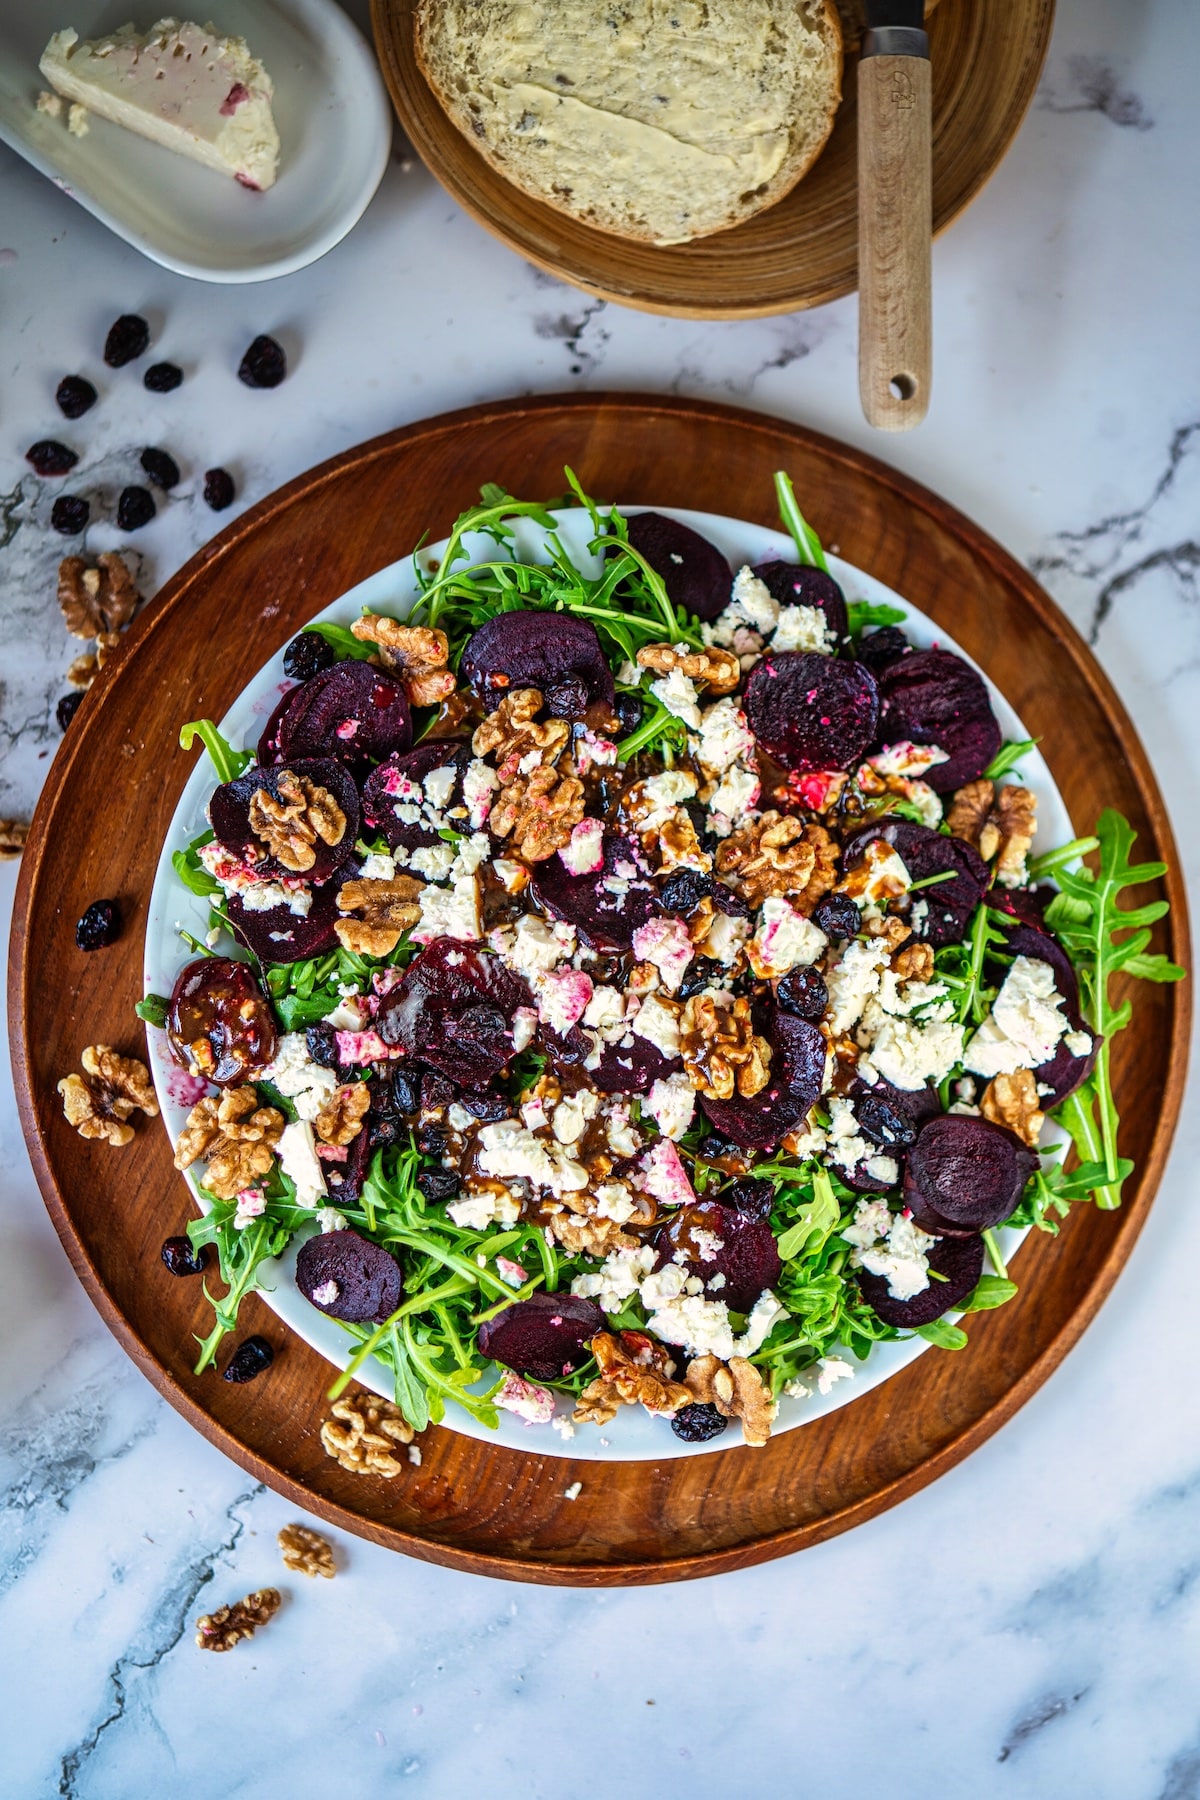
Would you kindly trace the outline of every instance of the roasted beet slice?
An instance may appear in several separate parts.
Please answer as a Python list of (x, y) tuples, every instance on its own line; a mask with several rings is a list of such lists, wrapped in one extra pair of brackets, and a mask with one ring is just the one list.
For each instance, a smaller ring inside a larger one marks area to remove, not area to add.
[[(907, 1151), (925, 1120), (941, 1114), (941, 1105), (936, 1090), (928, 1087), (910, 1092), (894, 1088), (882, 1078), (872, 1086), (861, 1080), (855, 1080), (848, 1094), (862, 1135), (875, 1147), (877, 1154), (890, 1157), (902, 1172)], [(847, 1171), (839, 1168), (839, 1175), (853, 1191), (860, 1193), (881, 1193), (891, 1190), (897, 1183), (870, 1173), (866, 1161)]]
[(801, 1108), (788, 1092), (782, 1080), (774, 1080), (766, 1089), (749, 1100), (739, 1095), (724, 1101), (701, 1095), (701, 1107), (718, 1134), (745, 1150), (766, 1150), (775, 1148), (784, 1136), (800, 1126), (807, 1114), (807, 1108)]
[[(682, 1251), (687, 1253), (686, 1272), (699, 1278), (706, 1284), (721, 1274), (726, 1279), (709, 1297), (723, 1301), (733, 1312), (748, 1313), (762, 1292), (778, 1280), (782, 1266), (774, 1233), (767, 1218), (756, 1216), (716, 1200), (682, 1208), (656, 1235), (657, 1267), (661, 1268)], [(714, 1250), (710, 1238), (720, 1246)]]
[(284, 719), (292, 709), (305, 702), (305, 690), (303, 685), (289, 685), (283, 689), (279, 699), (269, 718), (257, 745), (257, 759), (260, 765), (268, 766), (279, 763), (282, 759), (280, 747), (280, 733)]
[(224, 957), (202, 957), (186, 965), (179, 975), (172, 994), (168, 1016), (168, 1041), (173, 1059), (187, 1070), (194, 1068), (206, 1079), (222, 1087), (241, 1085), (272, 1061), (277, 1049), (277, 1031), (271, 1007), (249, 964)]
[(522, 1375), (541, 1381), (559, 1381), (588, 1360), (590, 1340), (607, 1328), (607, 1317), (593, 1301), (564, 1293), (551, 1294), (539, 1292), (509, 1306), (479, 1327), (478, 1344), (483, 1356)]
[(848, 769), (859, 761), (875, 738), (879, 715), (879, 699), (874, 675), (863, 665), (816, 653), (787, 651), (767, 654), (755, 666), (746, 685), (744, 705), (749, 724), (763, 747), (789, 769), (797, 772)]
[(949, 761), (933, 766), (924, 778), (938, 792), (947, 793), (980, 776), (1000, 748), (1002, 736), (981, 677), (962, 658), (949, 651), (935, 649), (911, 653), (887, 666), (878, 677), (881, 701), (880, 740), (885, 744), (907, 741), (937, 745), (948, 753)]
[(942, 1279), (931, 1279), (927, 1288), (908, 1300), (898, 1300), (889, 1293), (887, 1278), (860, 1271), (857, 1278), (864, 1299), (881, 1320), (894, 1327), (914, 1330), (933, 1321), (960, 1304), (975, 1288), (982, 1274), (985, 1248), (982, 1237), (971, 1235), (963, 1237), (942, 1237), (928, 1252), (929, 1269)]
[(588, 702), (601, 701), (611, 707), (615, 696), (613, 677), (594, 627), (588, 621), (568, 613), (522, 610), (497, 614), (483, 624), (468, 641), (461, 657), (460, 672), (490, 708), (495, 706), (511, 689), (534, 688), (544, 692), (561, 687), (573, 677), (583, 682)]
[[(334, 761), (299, 760), (275, 767), (254, 766), (233, 781), (219, 786), (212, 795), (208, 814), (218, 841), (265, 878), (275, 879), (282, 875), (299, 876), (309, 882), (325, 882), (349, 860), (359, 831), (360, 811), (357, 791), (349, 774)], [(330, 795), (345, 818), (340, 830), (332, 819), (326, 827), (332, 843), (318, 833), (310, 847), (313, 860), (306, 868), (288, 867), (273, 855), (268, 844), (254, 832), (249, 821), (252, 797), (264, 790), (276, 803), (292, 804), (296, 788), (288, 776), (304, 779)]]
[(385, 1042), (424, 1062), (473, 1092), (485, 1090), (513, 1055), (511, 1024), (517, 1009), (534, 1005), (528, 986), (495, 956), (455, 940), (439, 939), (428, 945), (409, 966), (401, 983), (383, 999), (375, 1024)]
[(844, 843), (845, 868), (852, 869), (870, 841), (881, 839), (891, 845), (901, 857), (913, 881), (949, 874), (951, 879), (939, 881), (915, 895), (913, 903), (925, 902), (910, 919), (915, 935), (937, 948), (963, 940), (971, 917), (987, 889), (990, 873), (976, 850), (964, 840), (950, 837), (914, 821), (887, 817), (856, 830)]
[[(1091, 1047), (1084, 1056), (1076, 1055), (1061, 1039), (1051, 1058), (1034, 1071), (1039, 1086), (1051, 1090), (1041, 1096), (1043, 1107), (1053, 1107), (1072, 1094), (1093, 1071), (1101, 1042), (1080, 1011), (1078, 980), (1067, 952), (1049, 932), (1037, 925), (1020, 923), (1009, 933), (1007, 947), (1013, 956), (1024, 956), (1047, 961), (1054, 971), (1055, 986), (1066, 1002), (1064, 1009), (1071, 1032), (1084, 1031), (1091, 1040)], [(1007, 968), (997, 963), (992, 972), (998, 982), (1003, 980)]]
[[(371, 772), (362, 790), (363, 815), (367, 825), (382, 832), (392, 850), (402, 847), (410, 851), (431, 847), (439, 841), (437, 830), (423, 820), (417, 823), (406, 822), (398, 810), (422, 805), (426, 798), (422, 785), (425, 777), (440, 769), (453, 771), (454, 783), (442, 807), (461, 803), (461, 779), (470, 760), (470, 750), (464, 745), (442, 742), (432, 742), (390, 757)], [(420, 792), (412, 793), (414, 785)]]
[(352, 857), (339, 871), (333, 880), (311, 887), (311, 905), (307, 914), (297, 915), (285, 904), (261, 911), (248, 910), (242, 897), (235, 894), (228, 897), (224, 907), (240, 940), (264, 963), (288, 964), (323, 954), (337, 946), (335, 926), (339, 916), (336, 896), (344, 883), (356, 877), (361, 865)]
[(283, 758), (329, 758), (356, 765), (407, 749), (413, 738), (409, 702), (402, 682), (395, 676), (361, 660), (348, 659), (302, 685), (299, 698), (285, 711), (278, 728), (280, 753)]
[(321, 1312), (349, 1323), (377, 1322), (387, 1319), (398, 1307), (403, 1289), (401, 1266), (390, 1252), (350, 1229), (322, 1233), (307, 1240), (301, 1247), (296, 1262), (296, 1283), (303, 1295)]
[(826, 1041), (817, 1025), (781, 1008), (774, 1008), (769, 1016), (765, 1032), (772, 1046), (772, 1073), (777, 1072), (791, 1100), (806, 1114), (819, 1097), (823, 1086), (826, 1062)]
[(701, 1095), (701, 1106), (718, 1133), (745, 1149), (764, 1150), (775, 1147), (786, 1134), (801, 1128), (823, 1087), (826, 1057), (825, 1039), (816, 1025), (778, 1007), (771, 1007), (760, 1020), (756, 1012), (755, 1025), (766, 1036), (772, 1047), (769, 1087), (749, 1100), (737, 1094), (725, 1101)]
[(919, 1227), (936, 1235), (964, 1236), (993, 1227), (1008, 1218), (1019, 1204), (1027, 1181), (1037, 1165), (1037, 1155), (1013, 1132), (986, 1119), (960, 1115), (944, 1115), (926, 1122), (906, 1156), (904, 1199)]
[(604, 956), (631, 949), (633, 933), (646, 923), (656, 909), (655, 887), (640, 870), (637, 849), (632, 839), (606, 832), (603, 844), (603, 869), (592, 875), (573, 876), (558, 855), (533, 865), (531, 887), (538, 902), (552, 917), (572, 923), (583, 942)]
[(779, 560), (771, 560), (756, 566), (753, 571), (780, 605), (804, 606), (821, 610), (828, 626), (838, 640), (845, 638), (848, 631), (848, 613), (843, 593), (838, 583), (826, 572), (810, 565), (798, 565)]
[(691, 528), (652, 510), (634, 515), (627, 519), (628, 540), (663, 581), (671, 604), (706, 621), (713, 621), (731, 601), (732, 573), (727, 559), (713, 544)]
[(864, 634), (859, 640), (855, 648), (856, 658), (872, 669), (878, 679), (884, 669), (897, 661), (909, 651), (910, 645), (906, 634), (899, 627), (886, 626)]
[(593, 1086), (603, 1093), (648, 1094), (656, 1079), (666, 1077), (681, 1067), (681, 1059), (667, 1057), (644, 1037), (634, 1036), (632, 1046), (626, 1048), (619, 1042), (604, 1047), (597, 1067), (587, 1069), (587, 1076)]

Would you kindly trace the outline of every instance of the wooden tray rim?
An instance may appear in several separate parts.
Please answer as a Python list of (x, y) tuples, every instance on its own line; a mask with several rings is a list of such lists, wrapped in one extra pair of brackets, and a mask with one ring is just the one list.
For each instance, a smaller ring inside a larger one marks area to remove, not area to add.
[[(921, 1490), (994, 1434), (1031, 1397), (1079, 1340), (1117, 1280), (1153, 1202), (1181, 1109), (1189, 1051), (1191, 994), (1177, 989), (1169, 1051), (1169, 1074), (1150, 1152), (1135, 1175), (1136, 1191), (1120, 1210), (1113, 1242), (1090, 1284), (1042, 1352), (1002, 1396), (931, 1455), (871, 1493), (812, 1522), (769, 1533), (748, 1544), (673, 1558), (573, 1565), (461, 1549), (396, 1527), (384, 1528), (283, 1474), (211, 1418), (145, 1346), (110, 1295), (69, 1215), (38, 1128), (30, 1081), (29, 1019), (23, 1007), (26, 941), (32, 896), (52, 838), (46, 826), (58, 795), (70, 780), (83, 745), (67, 736), (56, 756), (39, 799), (18, 880), (9, 957), (9, 1028), (18, 1110), (40, 1193), (72, 1265), (103, 1320), (143, 1374), (185, 1419), (255, 1479), (337, 1528), (443, 1566), (541, 1585), (614, 1586), (691, 1579), (749, 1566), (827, 1540)], [(888, 488), (907, 505), (933, 515), (955, 536), (966, 536), (1004, 580), (1014, 585), (1077, 666), (1119, 731), (1168, 868), (1171, 954), (1186, 967), (1190, 964), (1187, 896), (1171, 824), (1145, 750), (1123, 704), (1080, 634), (1024, 567), (962, 512), (890, 465), (825, 434), (748, 409), (633, 392), (552, 394), (469, 406), (399, 428), (331, 457), (268, 495), (195, 554), (150, 603), (128, 631), (112, 676), (85, 705), (102, 707), (116, 685), (121, 666), (186, 601), (190, 585), (219, 557), (277, 513), (285, 511), (321, 487), (406, 445), (499, 418), (616, 408), (644, 420), (658, 412), (720, 420), (731, 427), (793, 437)], [(723, 1455), (752, 1454), (738, 1447)]]

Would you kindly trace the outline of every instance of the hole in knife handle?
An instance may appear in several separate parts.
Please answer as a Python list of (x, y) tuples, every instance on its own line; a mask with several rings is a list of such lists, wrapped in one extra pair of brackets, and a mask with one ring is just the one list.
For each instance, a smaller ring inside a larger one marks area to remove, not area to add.
[(917, 393), (917, 383), (913, 376), (906, 373), (899, 373), (892, 377), (889, 383), (889, 392), (895, 398), (902, 401), (911, 400)]

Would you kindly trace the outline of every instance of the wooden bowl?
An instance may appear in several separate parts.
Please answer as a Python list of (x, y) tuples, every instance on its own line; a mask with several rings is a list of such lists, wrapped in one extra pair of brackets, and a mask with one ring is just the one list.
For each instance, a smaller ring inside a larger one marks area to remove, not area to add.
[[(857, 189), (855, 59), (847, 55), (843, 100), (831, 137), (810, 173), (778, 204), (728, 231), (684, 245), (661, 247), (630, 241), (585, 224), (524, 193), (491, 168), (449, 119), (417, 66), (414, 48), (414, 0), (372, 0), (372, 17), (379, 60), (401, 124), (425, 164), (466, 211), (521, 255), (563, 280), (606, 299), (652, 313), (699, 318), (759, 317), (819, 305), (853, 291), (857, 278)], [(940, 232), (973, 199), (1003, 157), (1030, 103), (1045, 59), (1055, 0), (943, 0), (927, 17), (933, 77), (933, 225)]]
[[(1162, 800), (1133, 727), (1087, 647), (1032, 578), (990, 538), (934, 495), (867, 455), (769, 417), (704, 403), (613, 394), (492, 403), (414, 425), (350, 451), (291, 483), (228, 527), (178, 574), (132, 627), (115, 665), (86, 698), (53, 762), (22, 864), (10, 960), (11, 1035), (19, 1104), (40, 1189), (69, 1255), (101, 1314), (150, 1380), (186, 1418), (254, 1476), (338, 1526), (431, 1561), (529, 1581), (600, 1585), (671, 1580), (752, 1563), (822, 1540), (912, 1494), (990, 1435), (1033, 1393), (1079, 1336), (1119, 1274), (1150, 1205), (1178, 1114), (1186, 1057), (1189, 986), (1141, 987), (1131, 1027), (1116, 1040), (1114, 1075), (1126, 1153), (1137, 1162), (1119, 1213), (1076, 1209), (1058, 1241), (1034, 1233), (1014, 1261), (1022, 1294), (1006, 1308), (970, 1320), (970, 1348), (953, 1356), (935, 1350), (850, 1405), (756, 1449), (662, 1462), (609, 1465), (514, 1451), (433, 1428), (423, 1436), (423, 1462), (389, 1481), (343, 1472), (318, 1442), (332, 1370), (253, 1297), (243, 1306), (242, 1332), (262, 1331), (278, 1351), (271, 1371), (246, 1387), (190, 1372), (206, 1309), (195, 1282), (172, 1278), (158, 1260), (162, 1239), (183, 1230), (191, 1205), (159, 1121), (144, 1122), (133, 1146), (119, 1151), (80, 1139), (64, 1120), (55, 1085), (97, 1041), (138, 1054), (144, 915), (162, 841), (195, 754), (177, 748), (181, 721), (222, 714), (272, 650), (333, 599), (428, 536), (437, 539), (488, 480), (534, 496), (561, 492), (566, 461), (595, 494), (775, 522), (771, 472), (785, 466), (824, 538), (945, 625), (985, 666), (1036, 734), (1077, 826), (1087, 827), (1106, 803), (1122, 808), (1139, 834), (1138, 855), (1172, 864), (1158, 890), (1174, 903), (1157, 945), (1187, 963), (1186, 900)], [(115, 946), (85, 956), (74, 947), (74, 922), (97, 896), (120, 898), (127, 925)]]

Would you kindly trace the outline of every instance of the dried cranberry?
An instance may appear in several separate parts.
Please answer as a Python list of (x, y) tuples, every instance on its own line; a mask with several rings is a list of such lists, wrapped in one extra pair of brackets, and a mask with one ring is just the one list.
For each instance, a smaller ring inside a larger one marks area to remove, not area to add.
[(83, 692), (75, 691), (63, 695), (56, 704), (56, 719), (61, 730), (65, 732), (75, 715), (83, 699)]
[(669, 875), (663, 885), (660, 898), (664, 910), (674, 913), (691, 913), (698, 905), (700, 900), (713, 894), (715, 884), (711, 876), (690, 868), (682, 868)]
[(150, 340), (149, 325), (140, 315), (121, 315), (111, 327), (107, 335), (104, 350), (104, 360), (108, 366), (115, 368), (123, 366), (143, 354), (147, 348)]
[(150, 491), (143, 487), (131, 485), (123, 489), (119, 498), (116, 519), (118, 528), (125, 531), (134, 531), (148, 524), (156, 516), (157, 506)]
[(906, 634), (899, 627), (889, 626), (872, 631), (861, 638), (856, 648), (857, 660), (865, 663), (877, 674), (904, 655), (911, 648)]
[(453, 1171), (439, 1170), (422, 1170), (416, 1177), (416, 1184), (426, 1199), (432, 1202), (441, 1202), (449, 1199), (457, 1192), (460, 1185), (459, 1177)]
[(444, 1076), (428, 1071), (422, 1076), (420, 1088), (420, 1103), (423, 1109), (431, 1111), (450, 1104), (454, 1099), (456, 1090), (454, 1084)]
[(417, 1146), (421, 1153), (429, 1156), (440, 1157), (445, 1151), (447, 1143), (447, 1134), (441, 1127), (427, 1123), (419, 1129), (417, 1136)]
[(421, 1104), (421, 1090), (419, 1077), (411, 1070), (397, 1069), (393, 1075), (391, 1089), (393, 1102), (397, 1109), (406, 1114), (418, 1112)]
[(166, 452), (157, 448), (151, 447), (143, 450), (140, 459), (142, 469), (157, 486), (165, 490), (174, 487), (180, 479), (180, 471), (174, 459)]
[(73, 420), (79, 418), (94, 405), (98, 397), (95, 387), (83, 377), (76, 375), (63, 377), (56, 390), (56, 401), (63, 416)]
[(708, 1163), (717, 1163), (725, 1158), (732, 1158), (743, 1161), (743, 1153), (740, 1146), (714, 1132), (705, 1136), (698, 1145), (696, 1155), (699, 1160)]
[(543, 696), (545, 712), (551, 717), (568, 720), (581, 720), (586, 712), (589, 702), (589, 691), (586, 683), (581, 677), (571, 676), (546, 688)]
[(671, 1430), (685, 1443), (695, 1444), (709, 1441), (725, 1431), (729, 1421), (717, 1411), (715, 1406), (705, 1403), (693, 1403), (684, 1406), (671, 1417)]
[(755, 1218), (761, 1219), (769, 1217), (774, 1201), (774, 1187), (769, 1181), (760, 1178), (744, 1177), (733, 1183), (723, 1199), (740, 1213)]
[(143, 386), (151, 392), (164, 393), (172, 391), (181, 386), (183, 379), (183, 371), (175, 364), (165, 361), (149, 366), (143, 375)]
[(289, 678), (303, 682), (308, 680), (332, 666), (337, 659), (336, 653), (332, 646), (318, 631), (302, 631), (288, 645), (284, 653), (283, 662), (284, 672)]
[(210, 1259), (208, 1246), (194, 1247), (186, 1235), (168, 1237), (161, 1246), (161, 1258), (168, 1271), (179, 1278), (203, 1273)]
[(90, 516), (90, 504), (86, 498), (73, 495), (62, 495), (55, 500), (51, 513), (51, 526), (62, 535), (76, 535), (86, 529)]
[(828, 990), (824, 979), (815, 967), (801, 967), (792, 970), (778, 982), (776, 990), (777, 1003), (785, 1010), (813, 1023), (820, 1022), (828, 1003)]
[(251, 388), (274, 388), (284, 380), (287, 370), (286, 355), (281, 345), (268, 335), (258, 335), (245, 352), (238, 369), (238, 379)]
[(917, 1136), (917, 1124), (881, 1095), (876, 1095), (869, 1091), (857, 1094), (853, 1101), (854, 1114), (861, 1132), (874, 1144), (885, 1150), (906, 1149), (913, 1144)]
[(339, 1063), (336, 1029), (324, 1021), (308, 1026), (306, 1030), (306, 1046), (310, 1060), (319, 1066), (329, 1068), (336, 1068)]
[(39, 476), (47, 477), (64, 475), (70, 471), (79, 460), (77, 454), (56, 440), (39, 440), (26, 451), (26, 459)]
[(459, 1102), (472, 1117), (483, 1122), (494, 1122), (510, 1117), (513, 1109), (508, 1100), (502, 1095), (479, 1093), (472, 1094), (464, 1093)]
[(685, 1001), (709, 987), (718, 985), (725, 971), (723, 965), (714, 958), (696, 957), (688, 966), (676, 992), (678, 999)]
[(817, 903), (812, 915), (813, 921), (826, 936), (835, 941), (841, 941), (857, 936), (861, 926), (861, 918), (857, 905), (849, 896), (833, 894), (824, 897)]
[(230, 1382), (245, 1383), (254, 1379), (270, 1367), (274, 1359), (274, 1352), (270, 1344), (261, 1336), (255, 1335), (243, 1341), (237, 1348), (223, 1372), (223, 1379)]
[(119, 904), (116, 900), (105, 899), (92, 902), (77, 923), (75, 932), (76, 944), (81, 950), (90, 951), (109, 946), (116, 941), (120, 934), (122, 922)]
[(618, 694), (614, 701), (614, 711), (619, 721), (622, 736), (631, 735), (641, 723), (643, 714), (642, 703), (632, 694)]
[(205, 475), (203, 497), (208, 506), (215, 511), (225, 510), (232, 502), (235, 496), (235, 486), (232, 478), (224, 468), (217, 467), (207, 471)]

